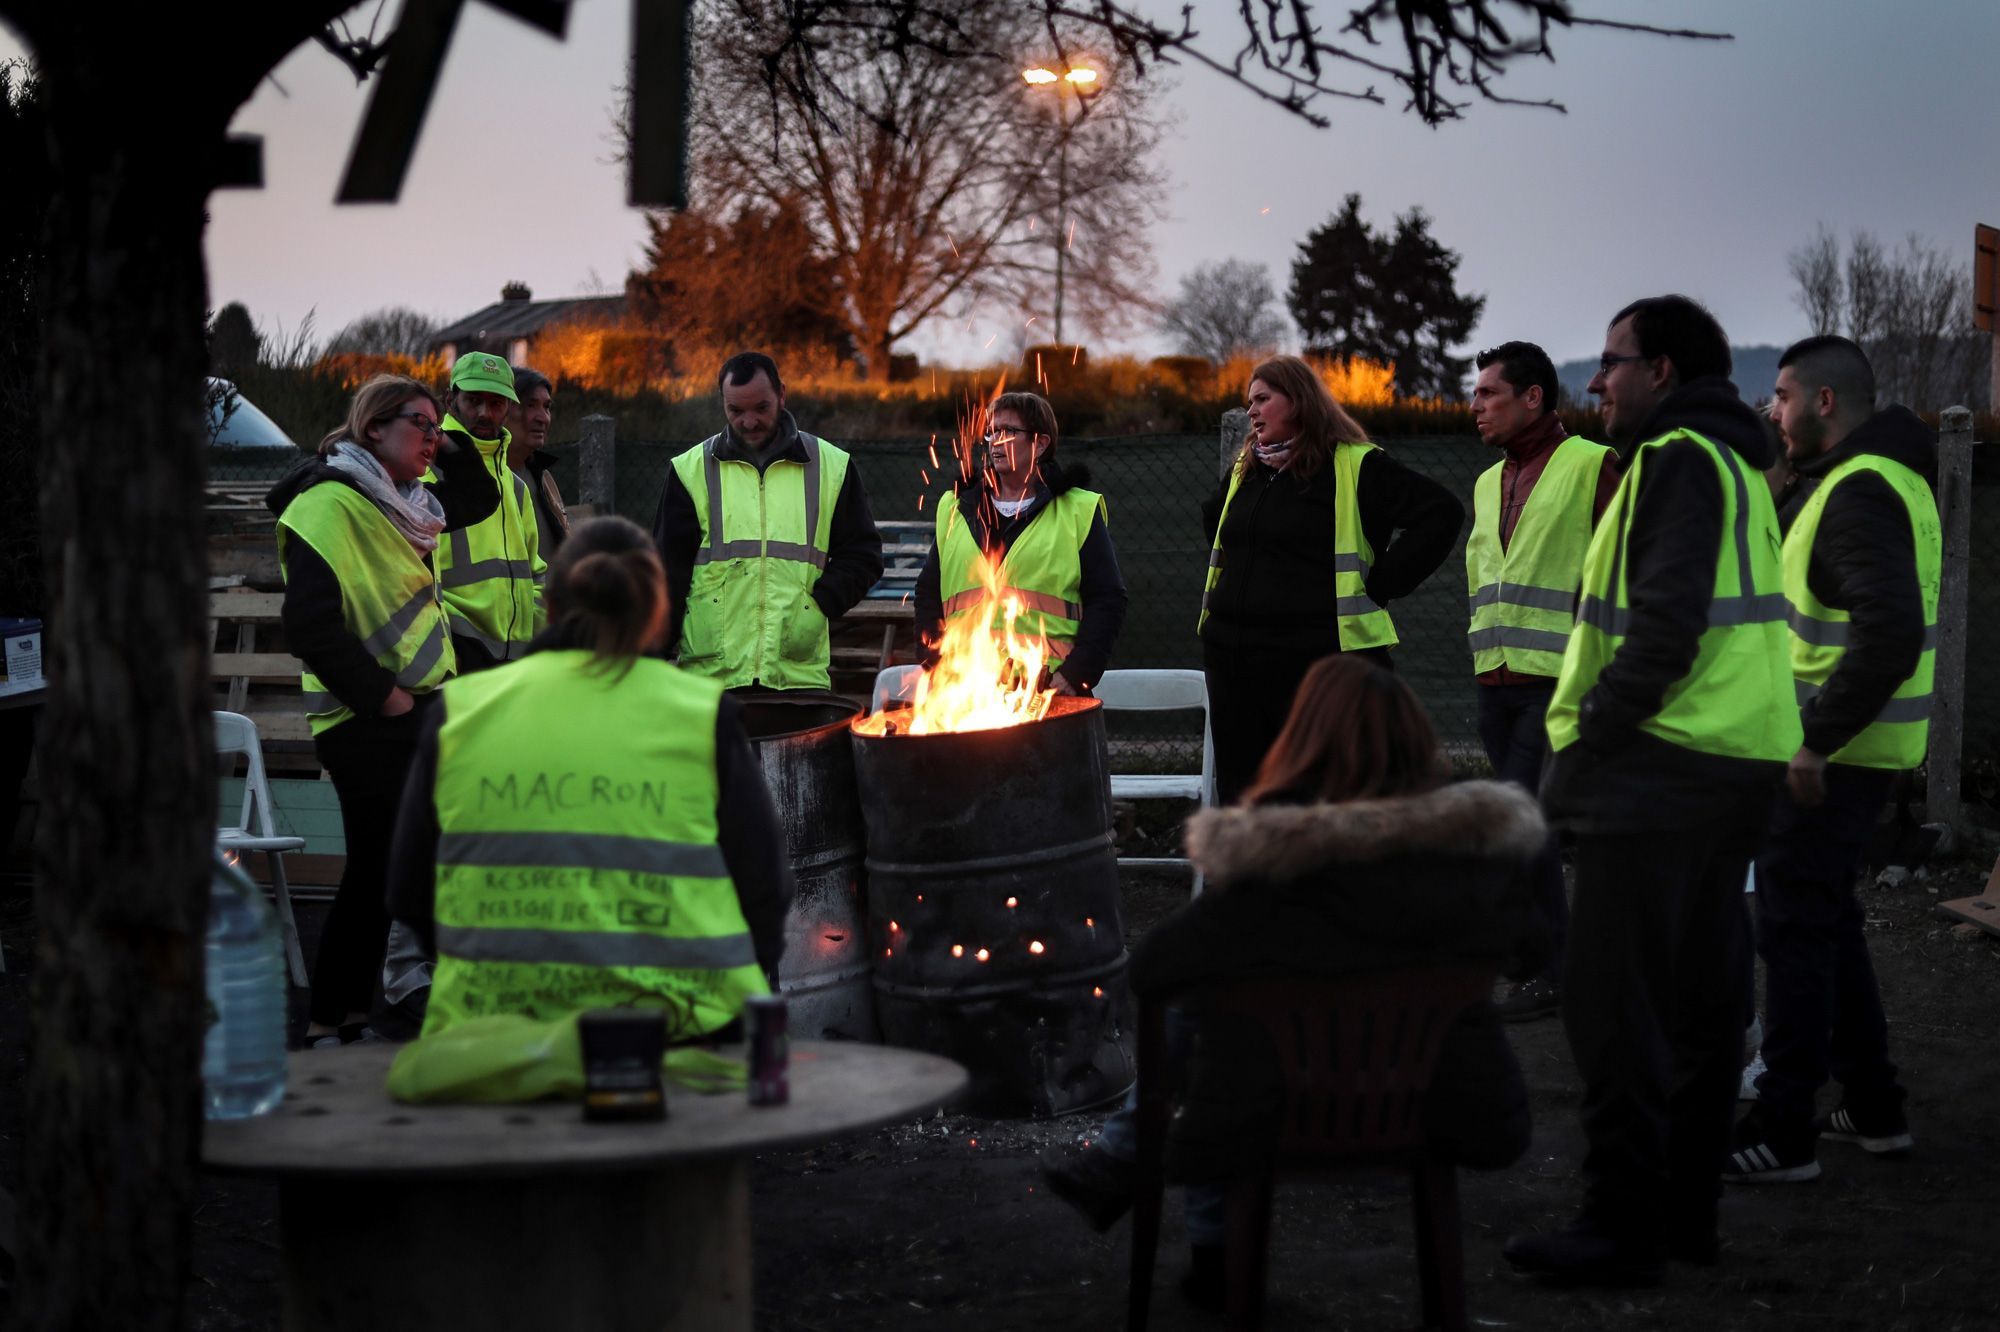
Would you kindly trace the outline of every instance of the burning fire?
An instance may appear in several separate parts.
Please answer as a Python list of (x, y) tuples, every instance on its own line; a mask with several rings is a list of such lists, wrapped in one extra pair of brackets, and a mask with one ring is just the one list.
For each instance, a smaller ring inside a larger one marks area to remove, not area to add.
[[(1006, 590), (997, 562), (982, 554), (974, 567), (986, 599), (977, 609), (946, 621), (937, 665), (918, 677), (910, 708), (884, 710), (854, 723), (862, 733), (918, 735), (1003, 728), (1043, 719), (1057, 695), (1042, 683), (1052, 653), (1046, 638), (1017, 630), (1016, 623), (1023, 609), (1019, 596)], [(1001, 606), (999, 626), (992, 624), (991, 605)]]

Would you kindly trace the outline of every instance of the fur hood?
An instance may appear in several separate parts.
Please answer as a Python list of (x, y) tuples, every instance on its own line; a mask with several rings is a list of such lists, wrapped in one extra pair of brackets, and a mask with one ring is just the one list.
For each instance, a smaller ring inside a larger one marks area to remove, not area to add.
[(1548, 832), (1535, 797), (1516, 785), (1491, 781), (1470, 781), (1449, 785), (1418, 796), (1345, 802), (1202, 810), (1190, 820), (1187, 836), (1189, 856), (1217, 888), (1248, 879), (1282, 883), (1305, 878), (1333, 862), (1363, 864), (1416, 855), (1504, 859), (1529, 857), (1543, 846)]

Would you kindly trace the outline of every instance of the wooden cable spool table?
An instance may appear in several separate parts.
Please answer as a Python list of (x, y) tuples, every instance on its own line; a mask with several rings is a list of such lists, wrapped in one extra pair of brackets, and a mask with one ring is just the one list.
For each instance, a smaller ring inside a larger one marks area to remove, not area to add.
[(206, 1123), (202, 1157), (210, 1169), (278, 1178), (285, 1284), (284, 1326), (294, 1332), (364, 1329), (375, 1332), (578, 1328), (601, 1332), (750, 1329), (753, 1315), (748, 1160), (754, 1153), (809, 1144), (921, 1114), (956, 1097), (967, 1081), (964, 1069), (942, 1057), (874, 1045), (796, 1041), (792, 1045), (790, 1105), (752, 1107), (741, 1090), (707, 1096), (668, 1088), (669, 1118), (651, 1123), (586, 1123), (574, 1101), (511, 1105), (403, 1105), (389, 1099), (384, 1083), (397, 1046), (370, 1044), (291, 1055), (285, 1102), (265, 1117)]

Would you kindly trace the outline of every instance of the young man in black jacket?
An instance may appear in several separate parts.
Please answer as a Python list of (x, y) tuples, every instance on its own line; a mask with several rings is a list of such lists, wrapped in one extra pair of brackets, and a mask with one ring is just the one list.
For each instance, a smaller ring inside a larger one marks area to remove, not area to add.
[[(1816, 1138), (1854, 1141), (1873, 1153), (1900, 1152), (1912, 1145), (1855, 891), (1856, 876), (1895, 772), (1922, 758), (1929, 704), (1926, 660), (1933, 638), (1942, 538), (1931, 493), (1936, 481), (1936, 434), (1903, 406), (1874, 411), (1875, 380), (1864, 352), (1848, 339), (1828, 336), (1796, 343), (1781, 359), (1772, 407), (1795, 475), (1778, 500), (1786, 532), (1786, 583), (1802, 689), (1818, 688), (1802, 701), (1803, 745), (1791, 762), (1757, 866), (1758, 948), (1766, 963), (1765, 1071), (1757, 1080), (1759, 1103), (1739, 1125), (1723, 1176), (1736, 1182), (1790, 1182), (1817, 1177)], [(1815, 1123), (1814, 1097), (1831, 1072), (1845, 1089), (1841, 1106)]]
[(1572, 1283), (1645, 1284), (1659, 1279), (1667, 1255), (1702, 1265), (1716, 1261), (1720, 1158), (1729, 1138), (1750, 1000), (1752, 959), (1743, 887), (1785, 759), (1796, 745), (1777, 570), (1778, 532), (1761, 472), (1773, 457), (1763, 424), (1731, 385), (1728, 340), (1709, 312), (1684, 296), (1637, 301), (1613, 318), (1591, 391), (1600, 396), (1607, 437), (1625, 457), (1625, 477), (1586, 563), (1583, 597), (1550, 714), (1551, 760), (1541, 791), (1550, 820), (1575, 834), (1577, 874), (1563, 997), (1564, 1023), (1584, 1086), (1585, 1196), (1580, 1216), (1563, 1230), (1512, 1238), (1503, 1253), (1516, 1268)]

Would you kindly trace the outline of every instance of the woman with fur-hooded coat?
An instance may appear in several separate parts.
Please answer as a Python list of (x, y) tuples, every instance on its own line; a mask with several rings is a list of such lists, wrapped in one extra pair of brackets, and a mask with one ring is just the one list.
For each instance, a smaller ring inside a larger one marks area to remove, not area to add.
[[(1208, 892), (1148, 933), (1135, 951), (1130, 982), (1140, 995), (1178, 993), (1204, 984), (1274, 975), (1332, 976), (1444, 963), (1490, 961), (1510, 975), (1535, 974), (1548, 942), (1533, 908), (1528, 866), (1547, 835), (1537, 804), (1519, 787), (1485, 780), (1443, 786), (1444, 766), (1433, 732), (1413, 694), (1389, 673), (1352, 656), (1318, 662), (1302, 685), (1293, 716), (1242, 806), (1201, 811), (1189, 825), (1189, 854), (1208, 877)], [(1170, 1131), (1168, 1172), (1179, 1181), (1212, 1181), (1249, 1167), (1279, 1114), (1280, 1076), (1267, 1036), (1255, 1024), (1192, 1012), (1196, 1033), (1181, 1104)], [(1448, 1032), (1424, 1112), (1431, 1141), (1461, 1165), (1495, 1169), (1517, 1160), (1529, 1141), (1529, 1113), (1522, 1075), (1493, 1008), (1483, 1002)], [(1378, 743), (1368, 732), (1403, 732), (1402, 742)]]

